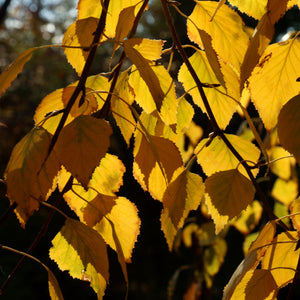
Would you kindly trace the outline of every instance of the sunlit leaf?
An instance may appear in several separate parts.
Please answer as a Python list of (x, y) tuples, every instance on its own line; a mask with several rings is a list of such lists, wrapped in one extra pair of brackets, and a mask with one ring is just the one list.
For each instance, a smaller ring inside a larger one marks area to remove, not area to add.
[(21, 71), (22, 71), (25, 64), (31, 59), (32, 55), (32, 53), (38, 48), (32, 48), (30, 49), (29, 49), (24, 52), (19, 56), (17, 58), (7, 69), (0, 74), (0, 97), (16, 78)]
[(131, 96), (130, 89), (128, 82), (129, 78), (127, 70), (126, 72), (121, 73), (119, 77), (114, 91), (114, 95), (111, 100), (111, 106), (112, 112), (117, 124), (118, 125), (125, 140), (128, 146), (129, 145), (130, 139), (134, 131), (136, 123), (129, 106), (133, 103), (133, 97)]
[(294, 155), (298, 163), (300, 162), (300, 142), (298, 133), (300, 129), (300, 111), (299, 107), (300, 95), (297, 95), (288, 102), (282, 109), (279, 115), (278, 120), (278, 135), (281, 143), (284, 148)]
[(106, 121), (97, 119), (90, 116), (79, 116), (62, 129), (54, 149), (58, 156), (60, 161), (84, 187), (87, 187), (90, 179), (95, 168), (104, 156), (110, 144), (110, 137), (112, 130), (110, 126)]
[(58, 234), (54, 238), (52, 241), (52, 247), (50, 250), (50, 258), (54, 260), (62, 271), (68, 271), (73, 278), (89, 281), (92, 287), (97, 294), (98, 299), (102, 299), (109, 278), (108, 265), (108, 261), (106, 245), (102, 237), (93, 229), (76, 220), (71, 219), (67, 219), (65, 224)]
[(273, 244), (269, 246), (262, 260), (262, 269), (270, 270), (278, 287), (284, 286), (288, 283), (294, 278), (295, 272), (297, 268), (297, 264), (299, 259), (300, 249), (296, 250), (295, 249), (298, 238), (298, 233), (295, 231), (288, 231), (280, 234), (274, 239)]
[(188, 32), (188, 37), (202, 47), (203, 44), (199, 35), (198, 29), (206, 31), (210, 36), (215, 37), (212, 41), (212, 46), (225, 62), (231, 63), (238, 71), (248, 45), (248, 36), (244, 29), (243, 21), (239, 15), (228, 6), (226, 5), (221, 6), (214, 18), (211, 20), (218, 3), (211, 1), (198, 1), (194, 9), (187, 22)]
[(183, 226), (184, 219), (187, 217), (188, 213), (192, 210), (196, 210), (200, 204), (203, 196), (204, 191), (204, 187), (202, 179), (199, 175), (186, 171), (181, 170), (179, 175), (170, 183), (167, 189), (164, 194), (163, 201), (164, 209), (161, 216), (161, 225), (167, 241), (170, 251), (172, 248), (173, 242), (176, 234), (179, 228)]
[(288, 206), (297, 196), (298, 194), (298, 183), (296, 178), (292, 178), (289, 180), (284, 180), (280, 178), (277, 178), (272, 189), (272, 193), (271, 194), (275, 199)]
[(170, 182), (175, 171), (182, 166), (182, 160), (178, 149), (173, 142), (164, 138), (150, 135), (149, 140), (143, 136), (141, 138), (141, 142), (135, 142), (133, 172), (135, 178), (141, 185), (144, 189), (149, 191), (154, 198), (161, 200), (166, 187), (167, 182)]
[(183, 131), (184, 129), (188, 129), (189, 128), (193, 118), (194, 114), (194, 110), (191, 104), (183, 97), (181, 97), (180, 99), (179, 97), (177, 112), (176, 132), (179, 133)]
[(267, 299), (269, 300), (274, 299), (277, 293), (278, 287), (272, 275), (272, 273), (268, 270), (263, 270), (257, 269), (259, 270), (251, 270), (247, 272), (243, 278), (236, 287), (233, 294), (230, 299), (234, 300), (259, 299)]
[(117, 22), (115, 37), (116, 41), (123, 41), (126, 36), (127, 36), (133, 25), (135, 18), (134, 12), (135, 10), (135, 6), (125, 7), (120, 13), (119, 16), (118, 24)]
[(52, 300), (62, 300), (64, 299), (58, 283), (56, 278), (50, 269), (48, 269), (48, 278), (49, 292), (51, 299)]
[(24, 226), (28, 219), (39, 207), (39, 201), (46, 201), (48, 197), (55, 188), (55, 184), (54, 180), (60, 168), (60, 166), (54, 152), (48, 158), (48, 151), (51, 140), (51, 136), (45, 129), (38, 127), (34, 127), (14, 148), (5, 171), (5, 176), (7, 187), (7, 194), (11, 204), (15, 202), (19, 205), (16, 210), (20, 223)]
[[(230, 220), (234, 217), (239, 215), (252, 201), (254, 197), (255, 192), (251, 182), (237, 170), (235, 169), (231, 170), (218, 172), (212, 175), (206, 179), (205, 183), (206, 187), (206, 191), (209, 195), (211, 199), (211, 203), (212, 207), (216, 210), (216, 214), (212, 214), (215, 224), (217, 224), (220, 217), (228, 217)], [(208, 207), (210, 212), (211, 212), (210, 207)]]
[[(127, 199), (123, 197), (118, 197), (116, 200), (116, 205), (112, 209), (110, 213), (105, 216), (100, 223), (99, 223), (94, 227), (102, 236), (108, 245), (109, 244), (115, 251), (119, 252), (113, 232), (114, 231), (118, 239), (125, 258), (127, 263), (131, 261), (132, 251), (137, 240), (140, 228), (140, 220), (138, 216), (138, 211), (135, 205)], [(113, 225), (114, 229), (112, 227), (111, 222)]]
[(259, 222), (263, 211), (263, 209), (259, 202), (255, 200), (243, 211), (242, 212), (240, 216), (233, 224), (235, 227), (237, 229), (242, 233), (245, 235), (249, 234), (255, 227)]
[(290, 206), (290, 207), (291, 214), (295, 214), (296, 215), (292, 215), (291, 218), (293, 226), (299, 233), (300, 229), (300, 199), (299, 197), (293, 201)]
[(282, 106), (291, 98), (299, 93), (300, 84), (296, 81), (299, 76), (298, 70), (300, 66), (300, 41), (295, 39), (282, 43), (273, 44), (269, 46), (260, 60), (258, 65), (254, 69), (249, 81), (249, 86), (252, 99), (265, 125), (268, 130), (272, 129), (277, 123), (277, 119)]
[(256, 19), (260, 19), (267, 11), (267, 4), (268, 0), (253, 0), (249, 1), (237, 0), (229, 0), (230, 4), (237, 7), (241, 12), (245, 13), (250, 16)]
[[(225, 128), (228, 124), (231, 118), (237, 107), (237, 103), (230, 98), (226, 96), (227, 93), (225, 88), (223, 86), (219, 86), (215, 89), (213, 86), (220, 83), (212, 69), (209, 63), (204, 51), (198, 51), (192, 55), (189, 60), (196, 73), (198, 77), (201, 82), (208, 85), (212, 85), (211, 87), (204, 87), (204, 91), (213, 112), (218, 123), (221, 128)], [(201, 108), (204, 113), (206, 110), (196, 85), (192, 77), (185, 64), (183, 64), (180, 69), (178, 75), (178, 80), (183, 83), (184, 88), (193, 98), (194, 103)]]
[[(224, 171), (234, 169), (239, 165), (238, 169), (240, 173), (247, 177), (249, 176), (246, 171), (229, 149), (221, 138), (217, 137), (216, 136), (210, 144), (202, 149), (203, 146), (207, 143), (208, 139), (203, 139), (197, 146), (195, 150), (195, 154), (197, 155), (197, 161), (202, 167), (205, 173), (209, 176), (216, 172), (220, 171)], [(254, 165), (257, 162), (260, 156), (260, 151), (254, 144), (235, 135), (227, 134), (225, 135), (229, 141), (237, 151), (249, 164), (251, 166), (251, 161)], [(253, 170), (252, 172), (255, 176), (258, 172), (258, 170)]]
[(64, 35), (63, 40), (63, 46), (65, 46), (64, 51), (70, 64), (71, 64), (80, 76), (84, 66), (89, 53), (90, 47), (92, 44), (94, 38), (94, 34), (93, 34), (96, 30), (99, 19), (91, 17), (89, 18), (79, 20), (70, 25)]
[(270, 164), (270, 168), (272, 172), (282, 179), (287, 180), (289, 180), (291, 176), (292, 170), (292, 166), (296, 165), (295, 164), (295, 159), (291, 157), (289, 157), (291, 154), (279, 146), (276, 146), (271, 148), (269, 156), (270, 161), (275, 161)]
[(282, 218), (282, 222), (289, 228), (291, 227), (290, 220), (288, 217), (289, 213), (289, 211), (288, 206), (278, 201), (276, 201), (274, 202), (273, 211), (274, 213), (278, 218)]

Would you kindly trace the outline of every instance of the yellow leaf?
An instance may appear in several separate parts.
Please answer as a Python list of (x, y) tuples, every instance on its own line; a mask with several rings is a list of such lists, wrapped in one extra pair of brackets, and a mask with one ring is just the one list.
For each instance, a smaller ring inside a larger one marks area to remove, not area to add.
[(56, 278), (52, 272), (51, 273), (50, 269), (47, 269), (48, 273), (48, 278), (49, 292), (51, 299), (52, 300), (62, 300), (64, 299), (58, 283)]
[(282, 107), (292, 97), (298, 94), (300, 87), (299, 82), (296, 81), (299, 76), (298, 69), (300, 66), (300, 41), (294, 39), (283, 43), (279, 43), (271, 45), (267, 48), (264, 54), (261, 58), (258, 65), (254, 69), (249, 81), (249, 87), (252, 99), (267, 129), (269, 130), (276, 126), (279, 113)]
[(226, 62), (231, 64), (239, 71), (241, 63), (247, 48), (248, 42), (248, 36), (244, 29), (243, 22), (239, 15), (228, 6), (224, 5), (219, 8), (218, 12), (214, 17), (212, 21), (211, 19), (217, 7), (218, 3), (211, 1), (197, 1), (197, 3), (187, 22), (188, 34), (189, 38), (194, 42), (196, 42), (201, 48), (203, 44), (199, 34), (198, 29), (206, 31), (211, 37), (217, 37), (212, 39), (212, 46), (220, 57)]
[(271, 194), (275, 199), (288, 206), (297, 196), (298, 194), (298, 183), (296, 178), (288, 180), (287, 181), (280, 178), (277, 178), (272, 189), (272, 193)]
[(273, 240), (273, 244), (269, 246), (262, 260), (262, 269), (270, 270), (273, 276), (278, 287), (282, 287), (284, 286), (293, 280), (299, 259), (300, 249), (296, 250), (295, 249), (298, 238), (299, 239), (297, 231), (288, 231), (280, 234)]
[(114, 91), (114, 95), (111, 99), (111, 107), (112, 113), (115, 119), (128, 146), (130, 142), (130, 139), (135, 129), (136, 122), (132, 114), (131, 110), (129, 106), (133, 103), (133, 98), (130, 93), (130, 88), (128, 82), (129, 78), (128, 71), (124, 71), (126, 72), (121, 73), (116, 84)]
[(151, 113), (159, 109), (161, 119), (167, 124), (176, 124), (176, 118), (177, 108), (178, 102), (176, 97), (175, 88), (173, 80), (166, 69), (162, 66), (153, 66), (149, 66), (151, 70), (156, 77), (160, 88), (163, 95), (159, 102), (151, 90), (154, 87), (149, 86), (138, 69), (138, 73), (134, 67), (130, 76), (129, 83), (133, 89), (135, 96), (135, 100), (147, 113)]
[(291, 218), (293, 225), (293, 226), (299, 233), (300, 229), (300, 199), (299, 197), (293, 201), (290, 206), (290, 210), (291, 214), (295, 214), (296, 215), (292, 215)]
[(176, 130), (176, 131), (178, 134), (187, 129), (190, 127), (194, 114), (194, 110), (191, 104), (183, 97), (182, 97), (178, 99), (177, 115)]
[[(154, 70), (151, 66), (150, 62), (137, 50), (128, 42), (124, 43), (124, 49), (129, 58), (133, 62), (137, 69), (141, 78), (143, 79), (151, 95), (154, 102), (152, 102), (153, 107), (152, 111), (145, 111), (149, 113), (156, 109), (160, 110), (164, 97), (165, 99), (165, 94), (160, 84), (160, 80)], [(131, 81), (130, 84), (131, 86)]]
[(128, 34), (132, 27), (134, 23), (135, 17), (134, 13), (135, 9), (135, 6), (131, 6), (125, 8), (120, 12), (118, 22), (116, 27), (116, 31), (115, 36), (116, 41), (120, 42), (124, 40), (124, 39)]
[(289, 218), (287, 216), (289, 215), (289, 211), (288, 206), (278, 201), (275, 201), (274, 203), (273, 210), (274, 214), (279, 218), (283, 218), (282, 221), (289, 229), (291, 226)]
[(90, 179), (95, 168), (99, 163), (102, 157), (104, 157), (110, 143), (110, 137), (112, 130), (110, 126), (106, 121), (97, 119), (90, 116), (85, 116), (81, 115), (63, 128), (55, 145), (54, 149), (57, 154), (60, 161), (84, 187), (87, 187)]
[(267, 11), (267, 4), (268, 0), (253, 0), (249, 1), (237, 0), (229, 0), (230, 4), (237, 7), (241, 12), (245, 13), (250, 16), (256, 19), (260, 19)]
[(52, 153), (48, 158), (48, 151), (51, 140), (51, 136), (45, 129), (38, 127), (34, 127), (14, 148), (5, 171), (5, 177), (7, 185), (7, 194), (12, 205), (15, 201), (18, 205), (16, 212), (23, 227), (28, 219), (39, 207), (39, 201), (46, 201), (50, 194), (55, 188), (55, 179), (60, 167), (60, 165), (54, 153)]
[(18, 75), (23, 69), (24, 65), (31, 59), (32, 55), (33, 52), (39, 48), (32, 48), (30, 49), (29, 49), (24, 52), (19, 56), (17, 58), (5, 71), (0, 74), (0, 96), (4, 93), (7, 88), (8, 88)]
[(102, 299), (109, 278), (108, 265), (108, 261), (106, 245), (102, 237), (93, 229), (78, 221), (69, 218), (59, 233), (54, 238), (52, 241), (52, 247), (49, 254), (51, 259), (54, 260), (62, 271), (68, 271), (73, 278), (89, 281), (92, 287), (97, 294), (98, 299)]
[(233, 170), (222, 171), (214, 174), (207, 178), (205, 182), (206, 187), (206, 191), (209, 195), (211, 199), (211, 204), (218, 214), (212, 216), (216, 225), (221, 217), (225, 217), (227, 216), (230, 220), (234, 217), (239, 215), (252, 201), (254, 197), (255, 192), (251, 182), (237, 170), (233, 168)]
[(260, 221), (263, 210), (263, 209), (259, 202), (255, 200), (243, 211), (242, 212), (240, 216), (233, 224), (235, 227), (237, 229), (242, 233), (247, 236), (256, 226), (259, 222)]
[(298, 163), (300, 162), (300, 142), (298, 133), (300, 129), (300, 111), (299, 107), (300, 95), (297, 95), (289, 101), (284, 106), (280, 112), (278, 119), (278, 135), (281, 143), (284, 148), (294, 155)]
[[(115, 1), (110, 1), (107, 14), (105, 30), (105, 35), (110, 38), (112, 38), (115, 36), (117, 25), (119, 22), (119, 17), (122, 11), (126, 8), (133, 6), (135, 6), (135, 16), (142, 4), (140, 0), (123, 0), (121, 1), (117, 0), (113, 0)], [(99, 18), (102, 10), (102, 6), (101, 1), (87, 0), (80, 0), (77, 7), (78, 11), (78, 19), (83, 19), (91, 17)]]
[(268, 270), (263, 270), (257, 269), (259, 270), (251, 270), (247, 272), (243, 278), (236, 287), (230, 299), (235, 300), (258, 299), (265, 299), (272, 300), (276, 296), (278, 288), (270, 271)]
[(182, 160), (178, 149), (173, 142), (167, 139), (150, 135), (148, 138), (143, 135), (139, 138), (136, 138), (134, 152), (134, 156), (133, 173), (135, 178), (140, 184), (144, 190), (148, 190), (154, 198), (161, 200), (166, 187), (166, 183), (170, 182), (175, 171), (182, 166)]
[(275, 146), (270, 149), (269, 153), (269, 157), (270, 161), (275, 161), (270, 164), (270, 168), (273, 173), (279, 177), (284, 180), (289, 180), (291, 177), (292, 172), (292, 168), (295, 164), (295, 159), (291, 157), (287, 157), (291, 154), (285, 150), (281, 147), (279, 146)]
[[(208, 145), (210, 146), (204, 147), (200, 152), (200, 148), (201, 149), (209, 139), (203, 139), (197, 146), (195, 150), (195, 154), (197, 155), (197, 161), (202, 167), (205, 173), (209, 176), (216, 172), (220, 171), (224, 171), (237, 168), (238, 164), (239, 165), (238, 169), (240, 173), (247, 177), (249, 176), (246, 171), (236, 158), (228, 148), (221, 138), (217, 137)], [(260, 156), (260, 151), (254, 144), (235, 135), (227, 134), (226, 135), (227, 138), (233, 146), (243, 158), (245, 160), (251, 165), (253, 165), (250, 162), (256, 163)], [(253, 170), (252, 172), (254, 176), (258, 173), (258, 170)]]
[[(102, 159), (100, 163), (96, 168), (89, 183), (89, 187), (86, 191), (74, 178), (72, 189), (64, 194), (64, 198), (71, 208), (75, 212), (82, 222), (86, 222), (89, 226), (93, 226), (102, 219), (102, 217), (111, 211), (111, 209), (115, 203), (116, 196), (115, 194), (123, 183), (122, 177), (125, 171), (125, 168), (123, 164), (117, 157), (107, 153), (106, 156)], [(59, 189), (62, 190), (72, 174), (63, 170), (61, 171), (58, 182)]]
[[(215, 89), (214, 87), (204, 87), (205, 93), (212, 110), (218, 123), (221, 128), (225, 128), (228, 124), (231, 118), (237, 107), (237, 103), (227, 96), (226, 97), (227, 91), (223, 86), (219, 86)], [(190, 57), (189, 60), (201, 82), (208, 85), (215, 85), (221, 84), (214, 73), (206, 56), (204, 51), (198, 51)], [(178, 80), (183, 83), (184, 89), (192, 96), (194, 103), (200, 107), (203, 112), (206, 112), (206, 110), (201, 97), (194, 81), (192, 77), (185, 64), (183, 64), (180, 69), (178, 75)], [(229, 78), (233, 78), (227, 67), (227, 73)], [(233, 93), (236, 93), (236, 87), (233, 91)], [(223, 64), (223, 65), (225, 69), (225, 64)], [(233, 79), (233, 83), (236, 81)], [(228, 94), (232, 94), (229, 91)]]
[[(85, 64), (87, 58), (89, 53), (90, 47), (92, 44), (94, 37), (93, 33), (95, 32), (99, 21), (100, 20), (96, 18), (90, 17), (91, 18), (82, 19), (75, 22), (70, 25), (66, 31), (64, 35), (63, 40), (64, 52), (69, 62), (80, 76)], [(68, 48), (70, 47), (76, 47), (74, 48)]]
[(169, 249), (171, 250), (175, 236), (179, 228), (183, 226), (184, 221), (188, 214), (192, 210), (196, 210), (200, 204), (203, 196), (204, 191), (204, 187), (202, 179), (199, 175), (186, 171), (182, 168), (179, 175), (174, 179), (172, 180), (164, 194), (163, 201), (164, 208), (161, 215), (161, 225), (167, 241)]
[[(138, 236), (139, 232), (140, 224), (140, 220), (138, 216), (138, 211), (135, 205), (127, 199), (123, 197), (118, 197), (116, 200), (116, 205), (112, 209), (110, 213), (104, 218), (94, 227), (96, 231), (102, 235), (107, 244), (117, 252), (122, 250), (123, 254), (125, 258), (126, 262), (130, 262), (133, 248)], [(118, 249), (116, 238), (114, 236), (114, 230), (120, 244), (121, 249)], [(111, 222), (112, 223), (114, 228), (112, 228)]]

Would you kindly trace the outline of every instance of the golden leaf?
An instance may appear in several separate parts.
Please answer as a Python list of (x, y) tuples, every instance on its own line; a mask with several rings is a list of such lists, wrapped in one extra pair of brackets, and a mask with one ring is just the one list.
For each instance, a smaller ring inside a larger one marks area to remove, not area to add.
[(64, 299), (58, 283), (56, 278), (50, 269), (47, 269), (48, 273), (48, 278), (49, 292), (51, 299), (52, 300), (62, 300)]
[[(212, 85), (211, 87), (204, 87), (204, 91), (213, 112), (218, 123), (221, 128), (225, 128), (228, 124), (237, 107), (237, 103), (227, 96), (226, 97), (227, 92), (230, 96), (233, 93), (234, 98), (238, 98), (236, 94), (237, 88), (231, 88), (231, 83), (229, 83), (228, 92), (226, 90), (223, 86), (213, 87), (215, 85), (221, 84), (212, 69), (204, 51), (198, 51), (189, 58), (190, 62), (201, 82), (207, 85)], [(206, 112), (206, 110), (201, 97), (194, 81), (185, 64), (183, 64), (180, 69), (178, 75), (178, 80), (183, 83), (184, 89), (192, 96), (194, 103), (200, 107), (203, 112)], [(227, 78), (231, 78), (233, 83), (237, 81), (237, 76), (232, 74), (232, 68), (229, 72), (228, 66), (223, 63), (224, 71), (227, 75)], [(225, 79), (230, 82), (230, 80)]]
[(272, 197), (284, 204), (288, 206), (297, 196), (298, 194), (298, 181), (296, 178), (292, 178), (288, 180), (280, 179), (282, 178), (277, 178), (272, 189), (271, 193)]
[(87, 188), (90, 179), (94, 170), (104, 156), (110, 144), (110, 137), (112, 130), (110, 126), (106, 121), (97, 119), (90, 116), (85, 116), (81, 115), (63, 128), (55, 145), (54, 149), (57, 154), (60, 161), (73, 176), (86, 188)]
[(182, 168), (176, 173), (179, 173), (171, 182), (166, 190), (163, 198), (163, 202), (164, 208), (161, 215), (161, 225), (167, 241), (169, 249), (171, 250), (175, 236), (179, 228), (183, 226), (184, 221), (188, 214), (192, 210), (196, 210), (200, 204), (203, 196), (204, 191), (204, 187), (202, 179), (199, 175), (186, 171)]
[(233, 168), (233, 170), (222, 171), (214, 174), (207, 178), (205, 182), (206, 187), (206, 191), (211, 199), (211, 203), (207, 202), (209, 211), (211, 212), (210, 208), (214, 208), (216, 210), (216, 214), (212, 214), (212, 218), (213, 218), (216, 225), (219, 221), (219, 218), (226, 217), (230, 219), (239, 215), (252, 201), (254, 197), (255, 192), (251, 182), (237, 170)]
[(16, 210), (20, 223), (24, 226), (28, 219), (39, 207), (39, 201), (46, 201), (50, 194), (55, 188), (55, 179), (60, 167), (60, 165), (54, 153), (52, 153), (48, 158), (48, 151), (51, 140), (51, 136), (47, 131), (40, 127), (34, 127), (14, 148), (4, 174), (7, 185), (7, 194), (11, 204), (15, 202), (19, 205)]
[(98, 299), (102, 299), (109, 278), (108, 265), (108, 261), (106, 245), (101, 235), (91, 228), (78, 221), (69, 218), (66, 221), (64, 226), (52, 241), (52, 247), (49, 254), (51, 259), (54, 260), (62, 271), (68, 271), (73, 278), (89, 281), (92, 287), (97, 294)]
[(293, 226), (299, 233), (300, 229), (300, 199), (299, 197), (293, 201), (290, 206), (290, 207), (291, 214), (295, 214), (296, 215), (292, 215), (291, 218)]
[(63, 40), (64, 52), (69, 62), (80, 76), (85, 64), (87, 58), (89, 53), (90, 48), (94, 39), (94, 34), (93, 34), (96, 30), (99, 20), (99, 19), (91, 17), (85, 19), (81, 19), (71, 24), (66, 31), (64, 35)]
[(232, 64), (238, 72), (246, 51), (249, 39), (247, 34), (244, 30), (244, 25), (240, 16), (228, 6), (224, 5), (220, 7), (217, 14), (212, 18), (218, 4), (218, 3), (211, 1), (198, 1), (194, 9), (187, 22), (188, 32), (188, 37), (202, 48), (203, 42), (199, 35), (198, 29), (206, 31), (211, 37), (217, 37), (212, 39), (212, 46), (220, 57), (226, 62)]
[(253, 0), (249, 1), (237, 0), (229, 0), (230, 4), (237, 7), (241, 12), (245, 13), (250, 16), (256, 19), (260, 19), (267, 11), (267, 4), (268, 0)]
[[(237, 159), (228, 148), (222, 139), (216, 136), (209, 145), (201, 149), (208, 141), (208, 139), (203, 139), (197, 146), (194, 152), (197, 156), (197, 161), (202, 167), (205, 173), (209, 176), (216, 172), (220, 171), (224, 171), (237, 168), (238, 167), (239, 172), (248, 178), (247, 172)], [(229, 141), (241, 156), (251, 165), (257, 162), (260, 156), (260, 152), (258, 148), (252, 143), (237, 136), (229, 134), (226, 134), (226, 136)], [(253, 170), (252, 172), (254, 176), (258, 173), (258, 170)]]
[(299, 76), (298, 69), (300, 66), (300, 41), (296, 39), (285, 42), (284, 44), (280, 43), (270, 45), (266, 50), (264, 54), (261, 58), (258, 65), (254, 69), (249, 81), (249, 87), (252, 99), (267, 129), (270, 130), (277, 124), (277, 119), (280, 111), (283, 105), (288, 102), (291, 98), (299, 93), (300, 87), (299, 82), (296, 81)]
[[(140, 220), (138, 216), (138, 211), (135, 205), (127, 199), (123, 197), (118, 197), (116, 200), (116, 205), (112, 209), (110, 213), (104, 218), (94, 227), (96, 231), (102, 235), (107, 244), (109, 244), (111, 248), (118, 252), (122, 251), (126, 262), (130, 262), (133, 248), (138, 236), (139, 232), (140, 224)], [(116, 239), (117, 236), (118, 242)], [(120, 244), (118, 247), (118, 243)]]
[(300, 249), (295, 250), (296, 244), (298, 239), (299, 239), (297, 231), (288, 231), (280, 234), (273, 240), (273, 244), (269, 246), (262, 260), (262, 269), (270, 270), (278, 287), (282, 287), (284, 286), (293, 280), (297, 268), (298, 258), (299, 260)]
[(277, 293), (278, 287), (273, 277), (271, 272), (268, 270), (263, 270), (257, 269), (259, 270), (251, 270), (247, 272), (239, 283), (236, 287), (230, 299), (234, 300), (259, 299), (266, 299), (271, 300), (275, 298)]
[(298, 133), (300, 129), (300, 111), (299, 107), (300, 95), (297, 95), (289, 101), (284, 106), (280, 112), (278, 119), (278, 135), (281, 143), (284, 148), (294, 155), (298, 163), (300, 162), (300, 142)]

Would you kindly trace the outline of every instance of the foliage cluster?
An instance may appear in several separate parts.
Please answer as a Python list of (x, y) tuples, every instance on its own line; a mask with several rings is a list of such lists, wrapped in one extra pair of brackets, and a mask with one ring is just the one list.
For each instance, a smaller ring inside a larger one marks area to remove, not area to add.
[[(34, 118), (35, 126), (13, 149), (5, 171), (3, 182), (6, 186), (11, 208), (2, 219), (13, 209), (22, 227), (42, 205), (53, 211), (45, 225), (46, 229), (55, 210), (66, 218), (65, 224), (53, 239), (49, 255), (62, 271), (68, 271), (71, 276), (90, 283), (98, 298), (102, 300), (109, 278), (108, 245), (116, 252), (127, 286), (129, 281), (126, 264), (130, 262), (141, 224), (136, 206), (117, 192), (123, 184), (125, 166), (121, 160), (109, 150), (115, 131), (119, 130), (128, 147), (133, 144), (133, 176), (143, 189), (162, 204), (161, 227), (170, 251), (183, 243), (188, 249), (196, 245), (201, 254), (194, 278), (185, 294), (185, 299), (198, 299), (199, 295), (212, 287), (214, 278), (224, 261), (227, 249), (225, 238), (228, 227), (233, 226), (245, 235), (245, 257), (224, 289), (223, 299), (275, 299), (280, 289), (290, 284), (289, 299), (295, 296), (300, 271), (298, 233), (300, 229), (297, 166), (300, 160), (300, 95), (300, 51), (299, 32), (282, 42), (271, 44), (275, 25), (290, 8), (300, 3), (295, 0), (246, 1), (230, 0), (229, 3), (258, 21), (254, 30), (244, 24), (239, 14), (223, 1), (197, 1), (190, 16), (185, 15), (176, 1), (161, 0), (161, 8), (171, 33), (173, 45), (164, 49), (164, 41), (135, 36), (138, 24), (145, 10), (150, 9), (148, 1), (130, 0), (105, 0), (101, 1), (79, 0), (77, 20), (65, 31), (62, 45), (42, 46), (26, 50), (0, 76), (0, 95), (9, 87), (35, 52), (43, 48), (61, 47), (79, 79), (65, 87), (54, 91), (42, 99), (35, 112)], [(110, 73), (90, 74), (96, 52), (107, 44), (112, 44)], [(1, 249), (13, 251), (39, 261), (48, 273), (49, 292), (52, 299), (63, 299), (57, 280), (47, 266), (29, 254), (1, 245)], [(187, 35), (191, 43), (183, 45), (180, 41), (169, 10), (170, 7), (187, 22)], [(207, 114), (211, 133), (206, 137), (197, 122), (196, 106)], [(238, 134), (226, 133), (226, 128), (236, 113), (243, 122)], [(182, 63), (175, 79), (169, 73), (176, 51), (181, 55)], [(270, 196), (265, 193), (260, 184), (268, 175), (276, 178)], [(253, 104), (257, 110), (263, 131), (259, 131), (247, 109)], [(64, 200), (76, 214), (76, 218), (67, 215), (59, 206)], [(201, 222), (185, 222), (192, 210), (201, 216)], [(201, 166), (203, 173), (192, 172), (195, 164)], [(166, 68), (161, 62), (162, 57), (170, 59)], [(57, 190), (58, 194), (54, 201), (46, 201)], [(193, 49), (193, 55), (187, 56), (187, 48)], [(176, 278), (171, 282), (176, 285)]]

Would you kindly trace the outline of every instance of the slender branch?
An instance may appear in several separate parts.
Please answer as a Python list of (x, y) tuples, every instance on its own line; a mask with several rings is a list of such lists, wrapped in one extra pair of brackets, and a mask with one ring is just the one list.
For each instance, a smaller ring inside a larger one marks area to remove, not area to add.
[(57, 141), (59, 135), (64, 125), (72, 107), (74, 104), (80, 92), (84, 91), (85, 87), (85, 83), (89, 74), (96, 52), (100, 39), (105, 27), (107, 12), (108, 7), (110, 0), (104, 0), (101, 14), (94, 36), (91, 49), (88, 56), (85, 64), (79, 81), (70, 99), (65, 108), (64, 112), (55, 132), (52, 139), (49, 147), (48, 154), (49, 155), (53, 149)]
[[(183, 47), (182, 46), (173, 22), (171, 16), (168, 6), (168, 0), (161, 0), (162, 5), (165, 17), (167, 21), (169, 28), (171, 32), (174, 43), (187, 67), (188, 70), (196, 84), (204, 105), (207, 113), (210, 119), (211, 124), (215, 134), (221, 138), (229, 149), (244, 167), (250, 179), (253, 184), (258, 195), (261, 200), (268, 215), (270, 219), (277, 219), (269, 204), (267, 199), (255, 179), (247, 163), (233, 146), (227, 138), (224, 133), (220, 128), (216, 120), (209, 103), (203, 88), (204, 86), (197, 75), (187, 56)], [(280, 225), (287, 229), (286, 225), (281, 222)]]

